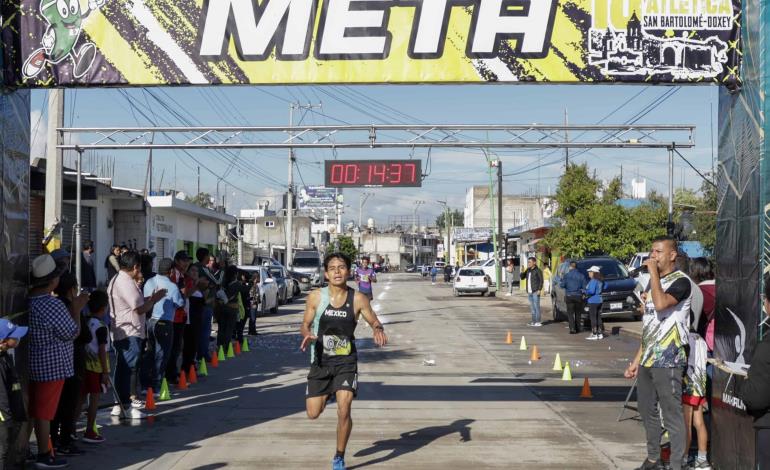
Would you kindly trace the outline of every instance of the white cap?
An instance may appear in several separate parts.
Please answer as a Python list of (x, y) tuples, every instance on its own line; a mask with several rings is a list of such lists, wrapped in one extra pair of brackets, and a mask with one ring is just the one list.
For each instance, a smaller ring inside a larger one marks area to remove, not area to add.
[(593, 266), (592, 266), (586, 271), (589, 272), (600, 273), (600, 267), (595, 265)]

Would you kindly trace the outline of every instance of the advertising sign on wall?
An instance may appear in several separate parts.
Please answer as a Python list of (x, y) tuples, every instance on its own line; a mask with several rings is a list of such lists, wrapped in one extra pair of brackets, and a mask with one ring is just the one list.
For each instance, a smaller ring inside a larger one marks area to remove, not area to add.
[(740, 56), (740, 0), (429, 0), (413, 2), (346, 0), (127, 0), (11, 0), (4, 2), (3, 18), (11, 18), (5, 31), (5, 85), (33, 87), (115, 85), (320, 83), (567, 82), (736, 83)]
[(337, 188), (329, 188), (322, 186), (305, 186), (300, 189), (298, 201), (298, 210), (333, 210), (336, 208)]

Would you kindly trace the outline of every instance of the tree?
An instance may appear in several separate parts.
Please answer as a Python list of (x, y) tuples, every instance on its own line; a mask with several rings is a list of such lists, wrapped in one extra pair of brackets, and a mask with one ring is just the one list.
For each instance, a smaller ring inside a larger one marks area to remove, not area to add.
[(561, 178), (558, 185), (555, 198), (558, 204), (558, 208), (556, 212), (555, 216), (559, 218), (567, 218), (574, 215), (580, 210), (595, 204), (597, 201), (597, 192), (600, 187), (600, 183), (589, 175), (587, 163), (579, 164), (569, 164)]
[(186, 196), (184, 201), (190, 202), (204, 208), (211, 209), (215, 208), (212, 195), (206, 192), (201, 192), (194, 196)]
[(358, 255), (358, 251), (353, 240), (350, 236), (340, 235), (337, 239), (338, 249), (336, 250), (348, 256), (351, 260), (355, 260)]
[(711, 182), (704, 180), (700, 188), (702, 196), (697, 204), (693, 219), (693, 238), (699, 241), (707, 252), (713, 256), (716, 240), (717, 189)]
[[(460, 227), (464, 226), (464, 214), (462, 210), (456, 209), (451, 209), (448, 211), (449, 215), (449, 224), (453, 227)], [(442, 230), (445, 228), (445, 218), (447, 214), (447, 211), (442, 211), (440, 215), (436, 219), (435, 223), (438, 228)]]
[(605, 254), (625, 260), (638, 251), (646, 251), (654, 237), (665, 234), (666, 207), (653, 197), (649, 202), (633, 209), (627, 209), (617, 204), (617, 200), (622, 196), (620, 178), (613, 178), (604, 190), (601, 199), (596, 197), (596, 191), (601, 187), (601, 183), (589, 175), (587, 165), (571, 165), (560, 181), (556, 197), (559, 208), (560, 220), (552, 231), (545, 237), (545, 243), (562, 254), (571, 257), (582, 257), (593, 254)]

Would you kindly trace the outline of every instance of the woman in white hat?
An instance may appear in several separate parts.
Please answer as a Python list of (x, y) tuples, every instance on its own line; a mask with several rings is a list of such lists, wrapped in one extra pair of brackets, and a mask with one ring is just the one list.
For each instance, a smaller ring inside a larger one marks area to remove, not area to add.
[(587, 271), (590, 279), (585, 289), (587, 300), (587, 305), (589, 309), (589, 314), (592, 330), (592, 334), (585, 339), (589, 340), (598, 340), (603, 338), (603, 327), (601, 317), (601, 311), (603, 300), (601, 294), (603, 287), (603, 278), (599, 266), (593, 265)]

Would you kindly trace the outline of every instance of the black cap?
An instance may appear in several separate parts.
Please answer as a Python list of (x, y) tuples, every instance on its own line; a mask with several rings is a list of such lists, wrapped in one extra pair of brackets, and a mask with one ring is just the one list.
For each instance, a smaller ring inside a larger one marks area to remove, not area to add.
[(180, 250), (179, 252), (178, 250), (174, 256), (174, 260), (177, 261), (186, 261), (191, 259), (188, 253), (184, 250)]

